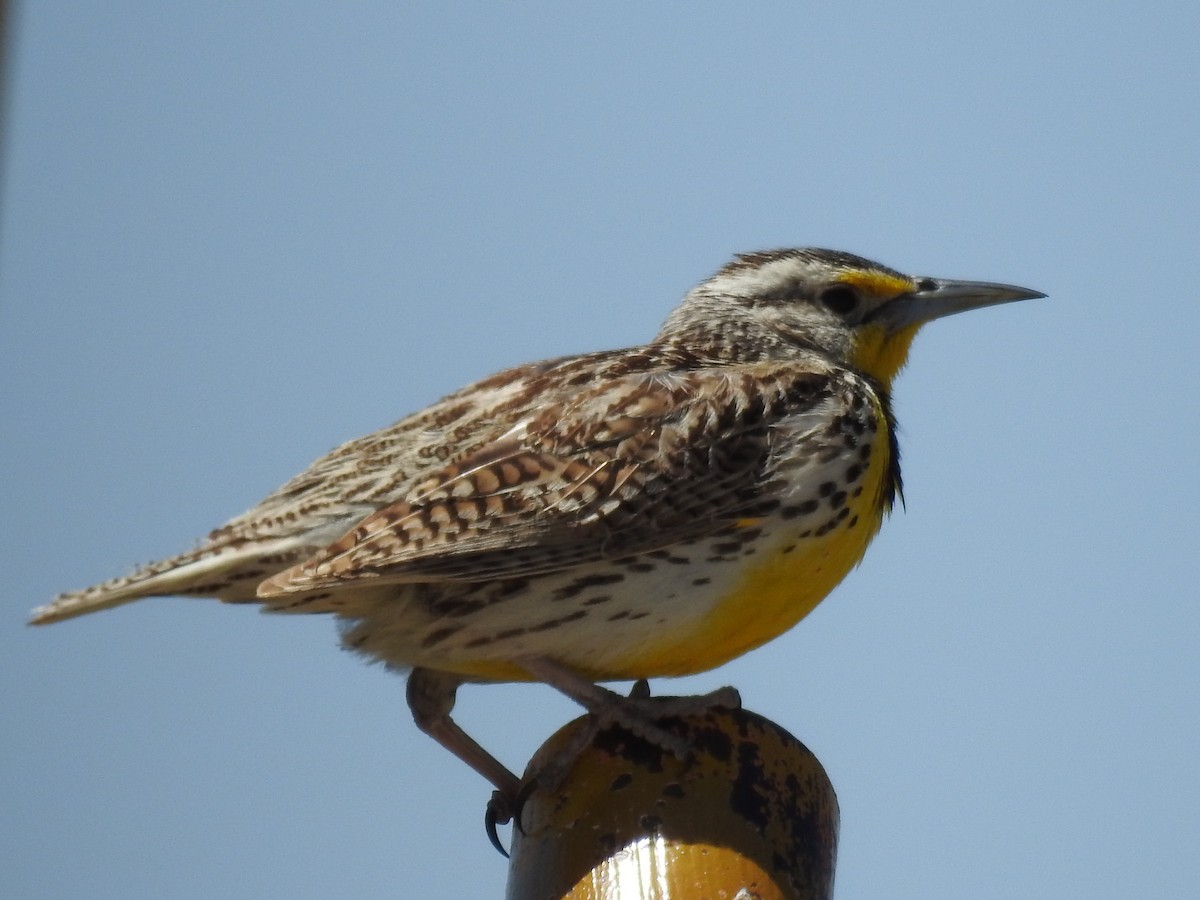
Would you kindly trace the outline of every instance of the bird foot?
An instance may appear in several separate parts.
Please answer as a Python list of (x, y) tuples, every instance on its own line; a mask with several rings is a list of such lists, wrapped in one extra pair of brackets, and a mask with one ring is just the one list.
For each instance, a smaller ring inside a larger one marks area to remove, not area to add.
[(732, 687), (724, 687), (703, 695), (651, 697), (645, 680), (636, 682), (628, 697), (605, 691), (606, 696), (589, 709), (593, 718), (593, 726), (587, 740), (589, 744), (595, 734), (608, 728), (617, 727), (627, 731), (683, 761), (691, 758), (694, 750), (688, 740), (663, 725), (663, 720), (704, 714), (714, 709), (741, 709), (740, 694)]

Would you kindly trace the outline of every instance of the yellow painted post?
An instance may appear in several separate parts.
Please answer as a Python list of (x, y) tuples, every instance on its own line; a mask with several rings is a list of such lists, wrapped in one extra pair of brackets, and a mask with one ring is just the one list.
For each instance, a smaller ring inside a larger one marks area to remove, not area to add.
[[(611, 728), (594, 735), (554, 790), (533, 789), (521, 811), (519, 827), (514, 826), (506, 900), (825, 900), (832, 896), (839, 814), (833, 787), (819, 762), (806, 747), (774, 723), (745, 710), (716, 710), (662, 723), (665, 727), (686, 737), (696, 754), (685, 762), (621, 729)], [(525, 776), (538, 771), (584, 734), (589, 722), (585, 716), (560, 729), (535, 755)]]

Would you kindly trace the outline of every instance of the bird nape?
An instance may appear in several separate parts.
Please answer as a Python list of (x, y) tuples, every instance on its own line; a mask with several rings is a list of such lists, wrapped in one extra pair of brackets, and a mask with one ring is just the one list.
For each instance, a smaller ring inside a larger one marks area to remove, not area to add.
[[(619, 697), (594, 682), (684, 675), (711, 669), (789, 630), (832, 590), (859, 561), (902, 487), (890, 389), (919, 327), (941, 316), (1045, 295), (1012, 285), (911, 277), (851, 254), (817, 249), (789, 249), (742, 254), (687, 294), (652, 340), (642, 345), (520, 365), (477, 382), (380, 431), (341, 445), (191, 550), (85, 590), (63, 595), (33, 613), (32, 623), (46, 624), (155, 595), (206, 596), (280, 612), (325, 612), (348, 620), (342, 641), (350, 650), (410, 672), (408, 699), (418, 725), (514, 800), (519, 779), (456, 725), (450, 715), (458, 686), (466, 682), (533, 680), (549, 683), (607, 720), (623, 723), (677, 753), (672, 734), (654, 726), (665, 707), (643, 695)], [(737, 695), (724, 693), (697, 702), (734, 704)]]

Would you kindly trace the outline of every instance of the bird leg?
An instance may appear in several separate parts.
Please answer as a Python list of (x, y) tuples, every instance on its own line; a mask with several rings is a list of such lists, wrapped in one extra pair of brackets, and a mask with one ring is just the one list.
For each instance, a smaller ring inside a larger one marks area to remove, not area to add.
[(521, 781), (516, 776), (454, 722), (450, 716), (455, 700), (457, 689), (464, 679), (455, 674), (417, 667), (410, 673), (407, 684), (407, 701), (417, 726), (423, 731), (494, 785), (506, 801), (514, 803), (519, 794)]

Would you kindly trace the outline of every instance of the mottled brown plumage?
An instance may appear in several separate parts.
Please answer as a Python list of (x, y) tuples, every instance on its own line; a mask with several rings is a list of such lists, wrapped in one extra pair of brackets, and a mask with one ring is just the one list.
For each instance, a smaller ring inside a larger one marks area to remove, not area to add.
[[(784, 434), (772, 434), (769, 424), (799, 415), (830, 398), (836, 375), (814, 371), (813, 364), (783, 367), (763, 363), (735, 368), (673, 371), (648, 354), (649, 371), (609, 378), (556, 402), (543, 403), (519, 425), (412, 486), (408, 497), (365, 518), (352, 531), (302, 564), (264, 582), (259, 594), (268, 597), (368, 580), (402, 583), (441, 579), (473, 581), (532, 576), (658, 549), (719, 531), (778, 502), (760, 485), (773, 444)], [(545, 396), (561, 390), (555, 377), (541, 376)]]

